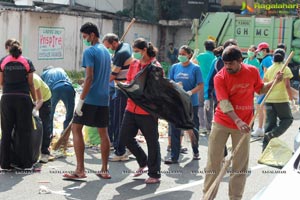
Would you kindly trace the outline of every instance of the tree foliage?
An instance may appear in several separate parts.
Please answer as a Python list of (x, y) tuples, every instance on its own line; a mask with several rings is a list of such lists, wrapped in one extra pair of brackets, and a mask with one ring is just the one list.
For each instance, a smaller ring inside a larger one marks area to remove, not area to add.
[(160, 0), (160, 17), (161, 19), (172, 20), (178, 19), (180, 15), (180, 7), (181, 1), (179, 0)]
[(158, 13), (157, 9), (155, 7), (154, 0), (146, 0), (148, 1), (140, 0), (133, 0), (134, 2), (132, 6), (121, 11), (118, 11), (117, 14), (123, 16), (131, 18), (135, 17), (136, 18), (145, 20), (151, 22), (157, 22), (158, 18), (157, 12)]

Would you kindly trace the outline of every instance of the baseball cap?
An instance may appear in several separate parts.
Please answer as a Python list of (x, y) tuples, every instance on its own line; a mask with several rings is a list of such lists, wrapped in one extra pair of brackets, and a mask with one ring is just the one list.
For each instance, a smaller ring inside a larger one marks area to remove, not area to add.
[(269, 44), (265, 42), (261, 42), (258, 46), (256, 52), (258, 52), (262, 50), (263, 49), (269, 48)]

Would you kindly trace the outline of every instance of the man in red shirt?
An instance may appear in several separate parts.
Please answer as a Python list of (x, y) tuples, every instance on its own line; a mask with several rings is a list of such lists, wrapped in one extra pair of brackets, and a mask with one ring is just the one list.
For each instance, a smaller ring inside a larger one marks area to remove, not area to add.
[[(222, 55), (224, 66), (214, 78), (214, 82), (218, 103), (214, 117), (214, 121), (212, 126), (212, 130), (209, 138), (208, 153), (208, 158), (206, 167), (206, 171), (211, 172), (206, 174), (205, 179), (203, 193), (206, 193), (220, 172), (224, 155), (224, 148), (228, 138), (231, 134), (233, 151), (242, 137), (243, 134), (247, 134), (247, 138), (233, 159), (229, 183), (229, 198), (235, 200), (242, 199), (247, 174), (248, 170), (250, 129), (249, 124), (253, 116), (253, 104), (254, 92), (259, 94), (266, 93), (274, 81), (264, 84), (260, 78), (258, 70), (255, 67), (242, 63), (243, 58), (240, 49), (236, 46), (229, 46), (224, 51)], [(282, 74), (278, 73), (276, 77), (276, 81), (282, 80)]]

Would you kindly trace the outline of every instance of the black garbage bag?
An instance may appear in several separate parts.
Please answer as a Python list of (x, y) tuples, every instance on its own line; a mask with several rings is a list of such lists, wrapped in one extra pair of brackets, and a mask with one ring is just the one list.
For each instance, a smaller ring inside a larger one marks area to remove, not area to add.
[(32, 155), (32, 162), (35, 163), (39, 160), (42, 143), (43, 135), (43, 130), (42, 121), (39, 117), (35, 116), (34, 115), (35, 127), (33, 128), (32, 135), (32, 146), (33, 150)]
[(176, 128), (185, 129), (193, 129), (194, 125), (193, 120), (193, 109), (189, 95), (180, 87), (172, 81), (163, 77), (163, 69), (159, 67), (152, 63), (146, 67), (136, 75), (134, 80), (129, 84), (118, 83), (118, 87), (130, 98), (139, 106), (146, 111), (155, 116), (164, 119), (169, 122), (173, 124)]
[[(18, 145), (19, 143), (24, 142), (30, 142), (32, 145), (32, 150), (31, 155), (26, 156), (31, 162), (33, 164), (37, 162), (39, 158), (40, 154), (41, 147), (42, 143), (43, 131), (42, 122), (40, 118), (36, 116), (34, 116), (33, 119), (34, 120), (32, 133), (30, 139), (29, 137), (27, 141), (19, 141), (18, 137), (14, 134), (14, 130), (12, 134), (12, 139), (13, 141), (11, 147), (11, 151), (12, 155), (11, 160), (12, 163), (17, 164), (19, 163), (18, 156), (20, 153), (18, 152), (22, 152), (25, 151), (19, 147), (22, 145)], [(1, 137), (0, 139), (0, 150), (1, 148)]]

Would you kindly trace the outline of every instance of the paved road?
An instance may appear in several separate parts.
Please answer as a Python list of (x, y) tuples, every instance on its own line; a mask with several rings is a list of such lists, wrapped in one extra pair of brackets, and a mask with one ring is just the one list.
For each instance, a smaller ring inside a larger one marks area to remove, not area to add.
[[(182, 154), (180, 160), (180, 164), (168, 166), (162, 162), (162, 176), (160, 184), (152, 185), (148, 185), (144, 184), (144, 180), (148, 175), (143, 175), (137, 178), (133, 178), (129, 172), (136, 170), (138, 166), (134, 158), (126, 162), (118, 162), (110, 163), (110, 171), (113, 178), (110, 180), (101, 180), (93, 173), (100, 169), (100, 153), (91, 149), (86, 149), (85, 160), (87, 170), (89, 170), (88, 177), (86, 182), (80, 182), (66, 181), (62, 180), (62, 172), (75, 170), (75, 156), (70, 156), (66, 158), (61, 158), (44, 165), (40, 173), (19, 174), (11, 173), (0, 174), (0, 199), (12, 200), (19, 199), (29, 199), (33, 200), (37, 199), (52, 200), (73, 199), (92, 200), (96, 199), (107, 200), (111, 199), (118, 200), (138, 200), (145, 199), (149, 200), (160, 199), (166, 200), (181, 199), (186, 200), (190, 199), (197, 200), (201, 200), (204, 175), (203, 170), (206, 162), (207, 146), (207, 137), (201, 137), (200, 145), (201, 161), (193, 161), (189, 142), (183, 142), (189, 149), (187, 154)], [(243, 199), (249, 200), (259, 191), (270, 183), (276, 175), (277, 169), (256, 164), (261, 152), (261, 141), (251, 143), (250, 167), (251, 173), (248, 177)], [(292, 149), (294, 137), (297, 133), (300, 125), (300, 120), (295, 120), (293, 124), (285, 134), (281, 137)], [(216, 199), (221, 200), (228, 199), (228, 175), (227, 173), (222, 182)], [(162, 158), (164, 160), (167, 154), (167, 138), (160, 138)], [(41, 186), (51, 190), (49, 194), (39, 194), (39, 190)], [(146, 143), (141, 143), (142, 147), (146, 149)]]

